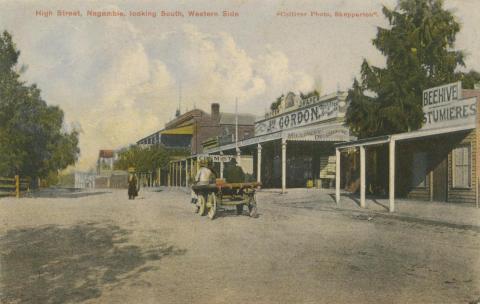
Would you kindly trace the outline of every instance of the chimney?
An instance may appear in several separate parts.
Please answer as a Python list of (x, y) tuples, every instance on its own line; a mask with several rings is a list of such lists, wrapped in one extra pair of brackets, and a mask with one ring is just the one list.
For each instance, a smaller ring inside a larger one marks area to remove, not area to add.
[(219, 103), (212, 103), (211, 106), (211, 115), (212, 121), (219, 121), (220, 117), (220, 110), (219, 112), (220, 107)]

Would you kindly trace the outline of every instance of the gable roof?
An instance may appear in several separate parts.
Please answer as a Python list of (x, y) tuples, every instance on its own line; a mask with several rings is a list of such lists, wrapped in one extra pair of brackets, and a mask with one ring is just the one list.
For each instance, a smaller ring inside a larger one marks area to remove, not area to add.
[(112, 150), (100, 150), (99, 153), (99, 157), (102, 158), (110, 158), (114, 157), (114, 151)]
[(194, 109), (180, 115), (180, 116), (176, 117), (165, 124), (165, 129), (168, 129), (186, 125), (191, 124), (194, 118), (201, 116), (208, 116), (208, 114), (202, 110), (198, 109)]
[[(236, 117), (235, 113), (222, 113), (224, 112), (220, 113), (220, 120), (218, 124), (223, 125), (227, 124), (234, 125), (236, 121), (235, 115)], [(251, 114), (238, 114), (238, 124), (241, 125), (254, 125), (255, 121), (255, 116)]]

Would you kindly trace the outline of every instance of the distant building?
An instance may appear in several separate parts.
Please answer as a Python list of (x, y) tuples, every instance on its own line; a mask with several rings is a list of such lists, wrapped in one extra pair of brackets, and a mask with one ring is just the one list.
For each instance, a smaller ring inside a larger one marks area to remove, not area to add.
[[(212, 103), (210, 114), (200, 109), (194, 109), (182, 114), (178, 110), (174, 119), (166, 123), (164, 129), (154, 133), (137, 141), (137, 145), (146, 146), (158, 144), (168, 148), (182, 148), (187, 150), (190, 156), (180, 157), (176, 162), (182, 162), (183, 170), (179, 164), (175, 169), (170, 165), (169, 168), (156, 168), (154, 175), (155, 182), (162, 185), (173, 185), (173, 180), (182, 181), (183, 185), (186, 185), (194, 171), (193, 167), (197, 168), (198, 162), (192, 159), (203, 153), (205, 148), (217, 147), (221, 145), (234, 142), (235, 138), (236, 130), (238, 131), (238, 140), (244, 140), (254, 136), (254, 131), (255, 115), (249, 114), (240, 114), (220, 112), (220, 103)], [(175, 174), (171, 171), (175, 170)]]
[[(236, 141), (236, 130), (238, 126), (238, 141), (253, 137), (254, 131), (255, 116), (251, 114), (245, 114), (241, 113), (237, 114), (231, 113), (220, 113), (219, 116), (211, 115), (214, 119), (214, 123), (218, 121), (216, 130), (214, 132), (217, 134), (202, 141), (202, 145), (201, 154), (205, 149), (209, 149), (223, 145), (232, 143)], [(219, 104), (212, 104), (212, 114), (215, 110), (214, 107)]]
[(97, 175), (106, 175), (110, 174), (113, 170), (114, 166), (114, 163), (117, 158), (117, 153), (113, 150), (101, 150), (100, 149), (99, 154), (97, 161)]
[(226, 113), (220, 112), (220, 104), (212, 102), (210, 114), (200, 109), (194, 109), (183, 114), (177, 113), (178, 115), (172, 120), (165, 124), (165, 128), (137, 141), (137, 145), (150, 145), (159, 144), (169, 148), (184, 148), (189, 149), (192, 155), (203, 153), (204, 143), (213, 142), (214, 145), (229, 143), (234, 142), (236, 121), (238, 117), (238, 134), (239, 140), (247, 139), (253, 136), (254, 132), (254, 128), (255, 116), (251, 114), (242, 114)]
[[(157, 145), (161, 145), (168, 148), (182, 148), (189, 149), (191, 146), (191, 142), (192, 134), (169, 134), (166, 132), (162, 134), (165, 130), (160, 130), (141, 139), (137, 141), (137, 145), (144, 146)], [(191, 132), (188, 130), (184, 130), (188, 133)]]

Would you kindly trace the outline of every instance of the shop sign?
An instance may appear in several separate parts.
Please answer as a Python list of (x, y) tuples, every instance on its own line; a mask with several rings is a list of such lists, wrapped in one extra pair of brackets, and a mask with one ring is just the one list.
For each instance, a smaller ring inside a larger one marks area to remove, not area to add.
[(462, 99), (462, 95), (461, 82), (454, 83), (429, 89), (423, 92), (423, 108), (424, 116), (422, 129), (426, 129), (441, 128), (475, 123), (477, 112), (477, 101), (475, 97), (466, 99)]
[(211, 158), (213, 162), (230, 162), (231, 160), (236, 158), (235, 156), (225, 155), (210, 155), (210, 159)]
[(236, 158), (236, 156), (228, 155), (213, 155), (203, 154), (198, 156), (198, 158), (201, 160), (210, 160), (213, 162), (230, 162), (231, 160)]
[(269, 141), (276, 140), (282, 138), (282, 133), (277, 133), (273, 134), (269, 134), (262, 136), (251, 138), (241, 141), (239, 145), (244, 146), (261, 143)]
[(338, 116), (339, 110), (338, 100), (332, 100), (309, 106), (309, 107), (298, 110), (288, 113), (269, 119), (257, 122), (255, 125), (255, 136), (291, 129), (291, 128), (304, 126), (327, 120)]
[(341, 126), (336, 126), (332, 127), (323, 127), (319, 128), (319, 127), (313, 129), (302, 131), (292, 132), (287, 135), (287, 140), (306, 141), (347, 141), (351, 140), (348, 128)]
[(428, 89), (423, 91), (422, 97), (423, 103), (423, 109), (428, 111), (429, 110), (457, 100), (462, 100), (462, 89), (461, 82), (456, 82), (449, 84)]

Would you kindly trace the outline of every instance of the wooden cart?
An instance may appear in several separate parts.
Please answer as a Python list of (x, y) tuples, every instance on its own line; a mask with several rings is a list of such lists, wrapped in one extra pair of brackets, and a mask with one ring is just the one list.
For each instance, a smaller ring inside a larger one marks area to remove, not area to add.
[(246, 183), (226, 183), (222, 180), (217, 180), (216, 184), (200, 185), (193, 185), (192, 188), (198, 198), (196, 211), (202, 216), (206, 215), (213, 220), (222, 206), (236, 206), (236, 211), (238, 215), (243, 213), (244, 206), (247, 206), (250, 217), (256, 217), (257, 215), (256, 190), (261, 184), (256, 182)]

